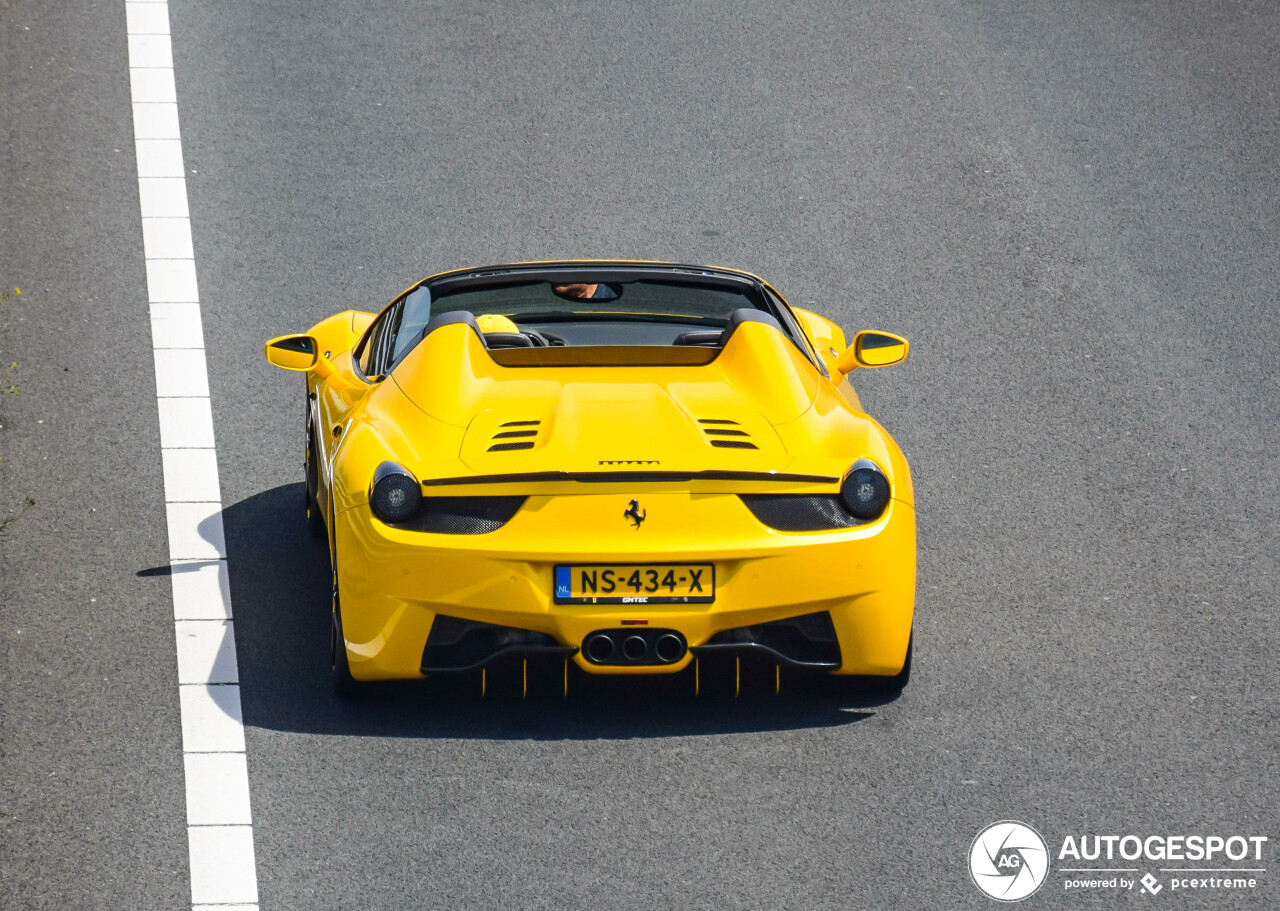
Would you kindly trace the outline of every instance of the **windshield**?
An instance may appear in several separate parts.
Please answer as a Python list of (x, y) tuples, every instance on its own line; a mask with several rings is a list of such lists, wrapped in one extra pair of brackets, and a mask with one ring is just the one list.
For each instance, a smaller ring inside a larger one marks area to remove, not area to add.
[(425, 285), (407, 295), (397, 319), (392, 360), (397, 362), (418, 340), (431, 318), (447, 312), (466, 311), (475, 317), (489, 348), (612, 346), (680, 346), (717, 347), (733, 312), (742, 309), (757, 311), (763, 309), (748, 287), (703, 286), (663, 280), (587, 281), (567, 279), (563, 282), (544, 280), (522, 281), (476, 288), (465, 285), (439, 290), (436, 295)]
[(756, 283), (736, 277), (704, 274), (671, 276), (647, 269), (573, 267), (550, 269), (526, 276), (505, 273), (446, 276), (413, 289), (380, 316), (356, 350), (360, 366), (368, 376), (384, 375), (417, 345), (432, 319), (451, 313), (468, 313), (492, 357), (506, 365), (577, 363), (705, 363), (712, 359), (743, 319), (763, 319), (781, 330), (810, 361), (814, 361), (784, 303), (770, 298)]
[(603, 316), (622, 319), (632, 316), (666, 317), (678, 321), (708, 321), (723, 327), (733, 310), (758, 307), (745, 292), (649, 280), (628, 282), (579, 282), (559, 284), (541, 281), (472, 290), (460, 289), (435, 300), (435, 312), (466, 310), (478, 317), (487, 314), (500, 314), (515, 321), (572, 319), (577, 316)]

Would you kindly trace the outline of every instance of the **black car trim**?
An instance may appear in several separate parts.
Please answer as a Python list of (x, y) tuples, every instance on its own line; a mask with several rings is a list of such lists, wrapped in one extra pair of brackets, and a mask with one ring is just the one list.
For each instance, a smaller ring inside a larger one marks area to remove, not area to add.
[(842, 664), (842, 657), (833, 622), (829, 612), (821, 611), (748, 626), (738, 627), (716, 633), (704, 644), (689, 649), (697, 657), (711, 656), (717, 654), (741, 655), (756, 654), (790, 667), (817, 670), (834, 670)]
[(806, 661), (794, 659), (762, 643), (751, 642), (749, 643), (720, 643), (691, 647), (688, 651), (696, 657), (707, 657), (719, 654), (725, 654), (743, 656), (750, 654), (759, 655), (784, 666), (800, 669), (823, 670), (834, 670), (840, 666), (840, 661)]
[(446, 674), (476, 670), (502, 658), (518, 656), (526, 658), (536, 656), (571, 658), (579, 651), (576, 647), (562, 645), (546, 633), (497, 625), (439, 614), (434, 619), (422, 655), (420, 670), (422, 674)]
[(838, 477), (774, 472), (718, 470), (676, 471), (657, 470), (653, 471), (593, 471), (581, 472), (557, 471), (523, 472), (426, 479), (421, 482), (426, 487), (479, 484), (526, 483), (565, 481), (585, 483), (675, 483), (693, 481), (727, 481), (772, 482), (818, 484), (836, 484), (840, 481)]

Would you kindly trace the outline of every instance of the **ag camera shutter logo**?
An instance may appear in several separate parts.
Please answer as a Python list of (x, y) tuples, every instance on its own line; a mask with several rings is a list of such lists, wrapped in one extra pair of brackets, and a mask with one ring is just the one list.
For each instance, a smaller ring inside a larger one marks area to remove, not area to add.
[(1017, 821), (1002, 821), (991, 825), (980, 832), (974, 840), (969, 853), (969, 871), (974, 884), (987, 896), (1002, 902), (1015, 902), (1023, 900), (1036, 892), (1046, 879), (1049, 866), (1047, 846), (1042, 837), (1032, 827)]

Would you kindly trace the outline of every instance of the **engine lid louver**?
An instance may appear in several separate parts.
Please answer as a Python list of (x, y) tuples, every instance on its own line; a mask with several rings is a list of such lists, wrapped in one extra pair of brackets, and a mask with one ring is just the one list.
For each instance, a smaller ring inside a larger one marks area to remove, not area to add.
[(759, 448), (750, 439), (750, 434), (740, 428), (738, 422), (726, 419), (699, 419), (698, 423), (702, 426), (703, 431), (711, 446), (718, 448), (731, 449), (743, 449), (754, 450)]
[[(506, 421), (499, 425), (499, 430), (491, 436), (491, 442), (486, 451), (492, 452), (516, 451), (533, 449), (542, 423), (538, 420)], [(517, 438), (531, 438), (514, 441)]]
[(584, 384), (584, 390), (566, 396), (555, 410), (538, 401), (516, 401), (476, 413), (465, 430), (459, 454), (467, 469), (483, 476), (513, 473), (582, 472), (617, 470), (703, 470), (770, 471), (784, 469), (791, 461), (774, 428), (760, 414), (733, 401), (700, 402), (697, 410), (673, 405), (656, 395), (650, 385), (622, 384), (615, 390), (598, 388), (599, 384)]

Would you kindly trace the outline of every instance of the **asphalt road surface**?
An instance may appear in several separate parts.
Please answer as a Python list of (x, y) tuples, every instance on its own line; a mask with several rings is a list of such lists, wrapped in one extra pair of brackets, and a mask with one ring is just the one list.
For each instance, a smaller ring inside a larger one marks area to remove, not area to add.
[[(1025, 908), (1280, 907), (1280, 703), (1277, 589), (1280, 517), (1280, 14), (1275, 3), (958, 2), (516, 3), (172, 0), (173, 46), (235, 608), (261, 908), (883, 908), (994, 908), (969, 880), (967, 852), (979, 829), (1004, 818), (1033, 824), (1055, 852), (1069, 834), (1268, 836), (1253, 890), (1068, 892), (1057, 869)], [(300, 383), (264, 363), (262, 341), (349, 307), (377, 309), (420, 276), (456, 265), (585, 255), (654, 258), (743, 266), (846, 327), (899, 331), (913, 341), (907, 364), (856, 379), (865, 406), (898, 438), (914, 470), (920, 537), (914, 680), (898, 700), (615, 698), (591, 692), (563, 702), (433, 697), (410, 688), (369, 704), (341, 705), (328, 692), (326, 556), (307, 537), (301, 512)], [(0, 518), (36, 501), (0, 542), (0, 908), (179, 908), (191, 902), (170, 591), (167, 548), (122, 2), (0, 0), (0, 284), (24, 291), (0, 303), (0, 361), (15, 362), (20, 394), (0, 396)]]

